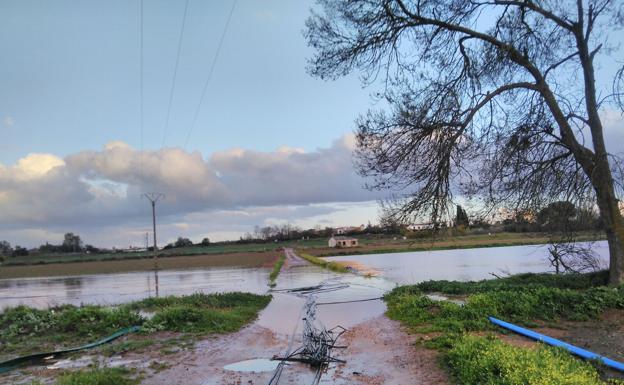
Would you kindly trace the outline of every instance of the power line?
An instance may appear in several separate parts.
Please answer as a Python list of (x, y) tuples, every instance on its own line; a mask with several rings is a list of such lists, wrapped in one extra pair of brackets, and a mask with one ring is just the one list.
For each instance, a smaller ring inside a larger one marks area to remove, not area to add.
[(140, 0), (140, 14), (139, 18), (140, 30), (139, 36), (140, 34), (140, 150), (139, 157), (140, 179), (143, 180), (143, 148), (144, 126), (144, 22), (143, 17), (144, 13), (143, 0)]
[(189, 0), (186, 0), (183, 18), (178, 42), (177, 53), (173, 76), (170, 93), (165, 125), (163, 133), (163, 137), (161, 145), (161, 149), (163, 148), (165, 143), (167, 131), (170, 119), (170, 115), (171, 111), (174, 93), (181, 51), (181, 49), (184, 33), (187, 15), (188, 6)]
[(195, 110), (193, 118), (192, 123), (187, 134), (184, 144), (184, 148), (186, 148), (192, 132), (196, 124), (201, 107), (209, 84), (210, 84), (219, 55), (235, 8), (238, 0), (234, 0), (227, 19), (225, 24), (214, 56), (211, 65), (208, 76), (204, 84), (201, 96), (198, 104)]

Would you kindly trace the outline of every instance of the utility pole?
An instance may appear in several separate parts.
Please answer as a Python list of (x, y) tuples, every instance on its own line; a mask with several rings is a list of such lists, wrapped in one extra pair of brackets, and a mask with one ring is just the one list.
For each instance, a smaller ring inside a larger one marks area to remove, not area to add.
[(153, 251), (155, 279), (155, 288), (156, 298), (159, 294), (158, 273), (157, 245), (156, 224), (156, 220), (155, 209), (156, 203), (160, 198), (164, 198), (166, 196), (161, 193), (145, 193), (141, 195), (145, 197), (151, 202), (152, 209), (153, 231), (153, 240), (154, 242), (153, 247)]
[(164, 194), (160, 193), (146, 193), (141, 195), (145, 197), (150, 201), (152, 208), (153, 232), (153, 248), (155, 265), (157, 269), (157, 244), (156, 221), (156, 217), (155, 210), (156, 202), (161, 198), (165, 198)]

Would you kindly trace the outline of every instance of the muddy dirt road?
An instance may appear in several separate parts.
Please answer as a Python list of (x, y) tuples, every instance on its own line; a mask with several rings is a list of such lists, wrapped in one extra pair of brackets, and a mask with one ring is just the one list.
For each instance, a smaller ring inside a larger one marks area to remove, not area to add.
[[(151, 357), (169, 363), (169, 368), (149, 374), (142, 383), (146, 385), (178, 385), (268, 384), (273, 374), (272, 368), (258, 368), (258, 372), (250, 372), (227, 370), (224, 366), (242, 361), (257, 359), (267, 359), (285, 354), (292, 337), (294, 347), (301, 343), (301, 325), (298, 325), (298, 334), (292, 332), (300, 321), (301, 309), (304, 299), (287, 292), (283, 287), (299, 281), (297, 277), (305, 270), (307, 279), (299, 286), (309, 286), (315, 280), (309, 277), (310, 264), (300, 258), (290, 249), (285, 249), (286, 261), (278, 280), (278, 287), (271, 305), (266, 308), (255, 323), (246, 327), (237, 333), (205, 339), (196, 343), (194, 349), (163, 357)], [(389, 384), (393, 385), (424, 384), (447, 384), (448, 380), (445, 374), (438, 366), (435, 353), (414, 346), (412, 337), (402, 330), (399, 324), (386, 318), (375, 301), (357, 303), (365, 311), (331, 305), (319, 310), (321, 320), (328, 322), (347, 321), (349, 329), (339, 340), (339, 345), (347, 345), (346, 349), (334, 350), (335, 357), (347, 362), (343, 364), (332, 364), (320, 379), (322, 384)], [(372, 295), (357, 285), (364, 286), (356, 277), (344, 278), (318, 270), (315, 285), (331, 285), (331, 299), (349, 299), (359, 295)], [(288, 363), (284, 369), (278, 384), (313, 384), (315, 371), (303, 363)], [(322, 315), (348, 313), (337, 317)], [(349, 313), (353, 319), (349, 322)], [(328, 329), (336, 325), (329, 324)]]

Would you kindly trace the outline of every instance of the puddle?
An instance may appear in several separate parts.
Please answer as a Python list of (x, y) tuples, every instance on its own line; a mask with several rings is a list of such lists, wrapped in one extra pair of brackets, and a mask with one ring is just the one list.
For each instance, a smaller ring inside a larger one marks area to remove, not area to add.
[(446, 301), (454, 303), (460, 306), (464, 306), (466, 303), (466, 301), (461, 299), (456, 298), (452, 298), (441, 294), (433, 293), (429, 293), (424, 296), (434, 301)]
[(96, 356), (89, 355), (73, 359), (61, 359), (50, 365), (46, 365), (46, 369), (53, 370), (80, 369), (87, 367), (96, 363), (103, 366), (115, 368), (116, 367), (125, 367), (131, 365), (137, 367), (138, 360), (133, 360), (123, 359), (122, 357), (118, 356), (107, 358)]
[(46, 369), (54, 370), (65, 369), (77, 369), (84, 368), (92, 364), (93, 364), (95, 357), (91, 356), (85, 356), (80, 358), (74, 359), (62, 359), (58, 361), (51, 365), (46, 366)]
[(267, 359), (253, 359), (230, 364), (223, 367), (225, 370), (243, 372), (263, 372), (272, 371), (276, 369), (280, 361), (271, 360)]

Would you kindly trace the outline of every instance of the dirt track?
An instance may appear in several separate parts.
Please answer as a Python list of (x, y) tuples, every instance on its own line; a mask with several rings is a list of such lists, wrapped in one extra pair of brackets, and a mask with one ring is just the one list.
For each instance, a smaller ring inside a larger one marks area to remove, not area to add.
[[(349, 345), (345, 350), (336, 350), (336, 357), (348, 361), (331, 367), (323, 376), (321, 382), (341, 385), (354, 384), (380, 384), (401, 385), (424, 384), (449, 384), (446, 374), (438, 366), (435, 352), (414, 346), (412, 337), (405, 332), (398, 323), (381, 315), (352, 327), (340, 340), (340, 345)], [(147, 385), (183, 385), (268, 384), (273, 372), (269, 371), (257, 373), (236, 372), (223, 369), (225, 365), (241, 361), (260, 358), (269, 358), (285, 353), (290, 336), (276, 333), (255, 323), (236, 333), (206, 339), (198, 342), (193, 350), (179, 353), (161, 358), (174, 365), (149, 376), (141, 383)], [(306, 365), (295, 363), (284, 368), (279, 384), (305, 384), (312, 383), (314, 371)], [(308, 264), (287, 248), (284, 270)], [(299, 341), (295, 337), (295, 346)]]

